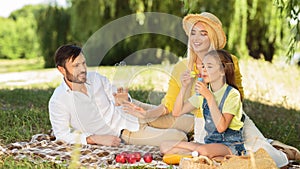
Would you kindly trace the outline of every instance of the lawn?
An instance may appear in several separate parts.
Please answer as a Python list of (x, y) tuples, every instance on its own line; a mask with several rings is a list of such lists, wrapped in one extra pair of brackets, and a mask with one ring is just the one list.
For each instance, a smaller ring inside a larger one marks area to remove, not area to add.
[(1, 66), (0, 67), (0, 73), (13, 72), (18, 72), (28, 70), (33, 70), (43, 69), (44, 61), (42, 57), (38, 57), (40, 58), (24, 59), (16, 59), (14, 60), (0, 59)]
[[(277, 139), (283, 142), (294, 146), (300, 149), (300, 96), (300, 68), (296, 67), (278, 64), (270, 64), (266, 62), (249, 59), (250, 60), (240, 60), (240, 66), (243, 77), (243, 84), (245, 92), (244, 109), (246, 113), (250, 116), (257, 126), (267, 138)], [(0, 137), (0, 144), (6, 144), (17, 141), (28, 141), (32, 135), (39, 133), (47, 133), (51, 128), (47, 107), (48, 101), (53, 91), (58, 84), (61, 78), (48, 82), (19, 86), (8, 85), (4, 83), (0, 85), (0, 119), (2, 119)], [(160, 99), (166, 91), (172, 65), (149, 65), (147, 66), (105, 67), (91, 68), (108, 77), (111, 81), (118, 86), (130, 87), (130, 93), (132, 97), (142, 101), (154, 104), (159, 104)], [(6, 157), (1, 157), (0, 162), (0, 167), (9, 166), (13, 168), (31, 168), (27, 161), (16, 163), (12, 158)], [(59, 166), (52, 164), (41, 164), (40, 168), (59, 168)], [(40, 65), (33, 65), (32, 69), (40, 69)], [(13, 67), (13, 62), (11, 63), (6, 63), (6, 67)], [(26, 66), (19, 66), (23, 70), (27, 70)], [(5, 73), (8, 69), (3, 72), (0, 68), (0, 73)], [(38, 72), (44, 70), (35, 70)]]

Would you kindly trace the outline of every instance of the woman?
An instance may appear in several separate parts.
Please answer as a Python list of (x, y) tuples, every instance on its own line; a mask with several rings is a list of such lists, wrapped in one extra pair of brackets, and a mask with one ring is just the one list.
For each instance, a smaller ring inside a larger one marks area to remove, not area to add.
[[(180, 76), (185, 70), (193, 71), (199, 73), (196, 65), (202, 64), (202, 60), (207, 52), (211, 50), (224, 48), (226, 44), (226, 36), (223, 30), (221, 21), (214, 15), (208, 12), (204, 12), (200, 14), (189, 14), (183, 18), (183, 29), (189, 38), (188, 43), (187, 59), (180, 61), (174, 66), (169, 83), (169, 86), (167, 92), (160, 105), (156, 106), (146, 104), (136, 101), (133, 103), (126, 103), (123, 108), (129, 113), (145, 120), (147, 125), (157, 128), (174, 128), (180, 130), (177, 132), (184, 132), (186, 133), (193, 130), (193, 123), (199, 130), (195, 131), (195, 142), (204, 143), (204, 138), (206, 134), (204, 130), (204, 122), (202, 113), (197, 110), (192, 113), (198, 117), (195, 123), (193, 116), (185, 114), (179, 117), (173, 117), (171, 114), (177, 97), (181, 89)], [(243, 133), (245, 140), (245, 146), (247, 150), (255, 151), (262, 147), (267, 151), (274, 160), (279, 168), (280, 167), (287, 165), (288, 161), (286, 155), (282, 152), (274, 148), (261, 133), (249, 117), (245, 114), (244, 129)], [(236, 57), (232, 55), (235, 71), (235, 80), (242, 99), (244, 95), (242, 84), (241, 75), (239, 70), (238, 61)], [(195, 93), (194, 89), (196, 77), (188, 86), (183, 100), (187, 99)], [(126, 132), (128, 136), (133, 139), (139, 140), (140, 133)], [(195, 31), (194, 27), (198, 27), (201, 31)], [(133, 141), (132, 144), (137, 143)], [(139, 132), (143, 132), (141, 129)]]

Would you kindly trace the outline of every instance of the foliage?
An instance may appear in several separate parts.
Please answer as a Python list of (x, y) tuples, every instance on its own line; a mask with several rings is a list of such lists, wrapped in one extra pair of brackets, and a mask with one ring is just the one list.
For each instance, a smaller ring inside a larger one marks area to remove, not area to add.
[(12, 59), (21, 58), (30, 58), (40, 56), (40, 50), (38, 40), (35, 32), (37, 27), (35, 17), (34, 18), (35, 12), (44, 7), (39, 5), (35, 6), (29, 5), (15, 11), (7, 18), (0, 18), (0, 22), (2, 26), (0, 28), (0, 58)]
[[(255, 59), (263, 58), (268, 61), (272, 62), (274, 55), (279, 55), (289, 47), (283, 45), (288, 43), (289, 33), (288, 26), (288, 22), (285, 17), (281, 17), (280, 11), (273, 5), (274, 1), (256, 0), (243, 0), (227, 1), (217, 0), (212, 2), (210, 1), (182, 0), (185, 4), (185, 10), (189, 12), (196, 12), (209, 11), (217, 15), (222, 22), (225, 32), (228, 36), (228, 44), (226, 48), (232, 52), (237, 54), (237, 56), (246, 58), (249, 55)], [(283, 11), (287, 13), (296, 9), (299, 9), (299, 1), (297, 2), (293, 0), (285, 0), (290, 2), (290, 8), (285, 8)], [(299, 41), (299, 38), (294, 44), (290, 43), (291, 47), (296, 47), (295, 43)], [(201, 6), (200, 10), (196, 9)]]
[(55, 5), (56, 6), (50, 6), (45, 10), (41, 10), (36, 18), (38, 22), (37, 31), (39, 38), (40, 45), (45, 62), (45, 68), (51, 67), (55, 66), (53, 57), (56, 50), (59, 46), (68, 42), (69, 23), (70, 17), (65, 8), (59, 7)]
[[(55, 51), (60, 45), (71, 42), (81, 44), (85, 44), (95, 32), (113, 21), (132, 14), (136, 14), (136, 22), (140, 24), (146, 23), (145, 12), (159, 12), (169, 14), (180, 17), (184, 16), (188, 13), (199, 13), (204, 11), (208, 11), (213, 13), (221, 19), (226, 34), (228, 38), (228, 44), (226, 48), (239, 57), (244, 57), (263, 58), (268, 61), (272, 62), (275, 55), (282, 55), (284, 51), (290, 58), (293, 54), (299, 41), (299, 32), (300, 26), (299, 17), (300, 9), (299, 5), (300, 1), (294, 0), (275, 0), (271, 1), (259, 0), (229, 0), (225, 1), (219, 0), (210, 1), (200, 0), (178, 0), (174, 1), (134, 0), (68, 0), (69, 6), (63, 8), (52, 4), (45, 6), (39, 5), (27, 6), (12, 13), (9, 18), (0, 18), (1, 25), (6, 25), (0, 28), (0, 58), (16, 59), (17, 58), (27, 58), (43, 56), (45, 61), (45, 67), (54, 67), (53, 56)], [(174, 38), (156, 34), (143, 34), (125, 38), (113, 45), (101, 60), (101, 63), (91, 61), (91, 65), (112, 65), (134, 54), (136, 56), (131, 64), (146, 62), (151, 63), (158, 63), (165, 61), (176, 62), (176, 57), (185, 55), (186, 49), (186, 45)], [(106, 32), (107, 36), (112, 38), (100, 38), (95, 40), (98, 44), (99, 50), (112, 41), (116, 33), (121, 32), (131, 32), (137, 27), (136, 24), (125, 26), (121, 25), (114, 29)], [(162, 30), (171, 32), (175, 30), (174, 28), (181, 28), (181, 25), (171, 23)], [(159, 49), (155, 52), (152, 51), (147, 54), (145, 49)], [(182, 35), (185, 36), (184, 32), (181, 30)], [(154, 57), (148, 58), (149, 55)], [(291, 18), (293, 22), (289, 22)]]
[(15, 55), (12, 49), (14, 48), (12, 43), (14, 42), (14, 36), (12, 35), (16, 35), (14, 28), (14, 21), (9, 19), (0, 18), (1, 24), (6, 26), (0, 26), (0, 35), (1, 39), (0, 40), (1, 54), (1, 58), (14, 58), (19, 56), (15, 56)]
[[(83, 44), (97, 31), (102, 29), (104, 25), (125, 16), (133, 14), (137, 14), (137, 24), (117, 25), (119, 26), (105, 32), (106, 38), (102, 37), (94, 38), (96, 42), (90, 43), (96, 45), (91, 48), (103, 49), (108, 44), (112, 43), (114, 37), (120, 33), (129, 32), (135, 32), (136, 27), (144, 24), (146, 30), (155, 26), (155, 23), (152, 25), (144, 23), (144, 16), (143, 12), (160, 12), (167, 13), (179, 16), (181, 15), (180, 11), (181, 7), (181, 3), (174, 3), (170, 1), (159, 1), (131, 0), (127, 1), (119, 0), (110, 1), (104, 0), (98, 0), (94, 1), (90, 0), (86, 1), (76, 1), (74, 0), (70, 9), (71, 16), (71, 30), (72, 36), (77, 38), (75, 40)], [(123, 60), (130, 55), (135, 54), (135, 58), (131, 60), (128, 64), (155, 63), (160, 63), (164, 60), (168, 59), (172, 63), (176, 62), (177, 58), (172, 57), (169, 53), (173, 53), (176, 56), (182, 56), (186, 49), (185, 45), (175, 39), (161, 35), (145, 33), (141, 35), (126, 37), (112, 47), (103, 57), (99, 56), (98, 52), (94, 52), (91, 57), (96, 56), (96, 58), (91, 61), (88, 60), (89, 65), (112, 65)], [(164, 50), (163, 58), (160, 58), (159, 54), (154, 53), (136, 52), (145, 49), (155, 49), (153, 48)], [(163, 28), (162, 32), (168, 30), (169, 32), (174, 31), (174, 27), (178, 27), (177, 23), (172, 23), (167, 27)], [(97, 58), (102, 63), (95, 61)], [(90, 9), (83, 12), (82, 9)], [(182, 29), (181, 31), (183, 36), (185, 36)], [(126, 26), (126, 30), (122, 28)], [(87, 31), (82, 32), (83, 29)], [(87, 21), (86, 18), (90, 18)]]
[(274, 2), (278, 9), (279, 9), (282, 16), (280, 17), (286, 18), (286, 17), (291, 21), (289, 22), (288, 22), (290, 29), (289, 33), (291, 33), (291, 37), (290, 37), (288, 49), (286, 53), (288, 57), (288, 60), (290, 60), (294, 54), (300, 40), (300, 1), (294, 0), (274, 0)]
[[(245, 56), (247, 56), (247, 49), (245, 44), (247, 32), (247, 11), (248, 9), (247, 0), (236, 0), (234, 4), (234, 8), (235, 10), (233, 14), (233, 19), (231, 23), (230, 22), (228, 37), (228, 47), (232, 52), (232, 50), (237, 51), (240, 55)], [(240, 33), (238, 36), (237, 32), (241, 32)]]
[[(249, 49), (249, 54), (254, 58), (258, 59), (263, 57), (267, 61), (272, 62), (273, 58), (276, 53), (281, 55), (282, 51), (288, 47), (283, 45), (288, 43), (288, 36), (286, 32), (288, 32), (288, 23), (285, 18), (280, 17), (280, 13), (278, 9), (274, 6), (272, 1), (268, 1), (258, 0), (258, 5), (255, 10), (255, 14), (248, 18), (248, 25), (249, 31), (247, 31), (247, 40), (246, 42)], [(265, 6), (269, 6), (269, 8), (265, 8)], [(256, 29), (250, 29), (254, 27)]]

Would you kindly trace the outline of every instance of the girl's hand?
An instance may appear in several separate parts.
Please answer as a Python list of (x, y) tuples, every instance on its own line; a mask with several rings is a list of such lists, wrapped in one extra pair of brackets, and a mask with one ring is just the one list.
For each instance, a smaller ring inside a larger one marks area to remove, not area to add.
[(191, 72), (192, 71), (188, 70), (184, 72), (183, 72), (180, 79), (181, 81), (182, 87), (187, 87), (192, 81)]
[(208, 88), (206, 83), (205, 82), (197, 81), (196, 80), (195, 89), (196, 93), (202, 94), (201, 95), (205, 98), (206, 98), (212, 95), (212, 94)]

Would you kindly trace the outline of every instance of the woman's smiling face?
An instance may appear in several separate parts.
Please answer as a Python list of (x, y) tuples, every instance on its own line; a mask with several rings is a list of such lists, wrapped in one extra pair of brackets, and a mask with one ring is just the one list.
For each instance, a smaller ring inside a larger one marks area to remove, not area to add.
[(195, 53), (203, 52), (207, 52), (209, 50), (210, 46), (210, 41), (208, 35), (208, 33), (204, 26), (201, 22), (199, 22), (195, 24), (192, 29), (191, 32), (189, 39), (189, 42)]

